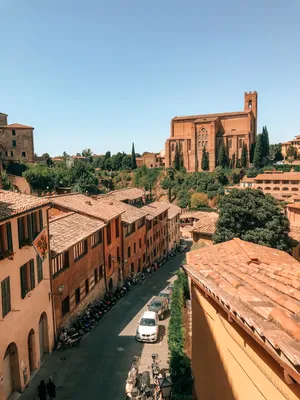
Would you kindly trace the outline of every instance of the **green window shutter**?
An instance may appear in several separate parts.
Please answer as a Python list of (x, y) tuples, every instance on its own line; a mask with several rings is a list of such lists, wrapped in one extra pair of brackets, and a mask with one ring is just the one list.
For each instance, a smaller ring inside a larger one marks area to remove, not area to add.
[(32, 213), (31, 216), (32, 232), (33, 238), (35, 238), (37, 234), (38, 231), (37, 226), (36, 213)]
[(9, 221), (6, 225), (7, 241), (8, 250), (12, 251), (13, 253), (13, 244), (12, 235), (11, 224)]
[(30, 262), (30, 288), (32, 291), (35, 287), (35, 274), (34, 259), (31, 259)]
[(36, 258), (37, 266), (38, 282), (39, 284), (43, 279), (43, 266), (41, 258), (37, 255)]
[(18, 218), (18, 234), (19, 244), (19, 248), (21, 248), (23, 244), (24, 238), (24, 226), (22, 217), (20, 218)]
[(32, 222), (31, 214), (27, 214), (27, 222), (28, 238), (31, 242), (33, 239)]
[(26, 296), (27, 292), (27, 278), (26, 274), (27, 270), (26, 264), (20, 268), (20, 274), (21, 292), (21, 296), (23, 300)]
[(10, 286), (10, 277), (7, 277), (6, 279), (1, 282), (1, 287), (2, 307), (2, 313), (3, 319), (11, 310), (11, 305)]
[(43, 227), (43, 214), (42, 210), (39, 210), (39, 223), (40, 231), (42, 231)]

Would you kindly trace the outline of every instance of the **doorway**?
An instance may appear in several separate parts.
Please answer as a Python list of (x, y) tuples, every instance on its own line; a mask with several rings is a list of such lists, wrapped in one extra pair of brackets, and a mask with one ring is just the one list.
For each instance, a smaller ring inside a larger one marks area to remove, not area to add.
[(29, 369), (30, 377), (36, 369), (36, 365), (35, 348), (35, 333), (33, 329), (31, 329), (28, 335), (28, 355), (29, 365)]
[(11, 343), (7, 348), (3, 360), (3, 370), (4, 392), (7, 400), (14, 390), (20, 390), (20, 381), (19, 366), (18, 351), (17, 347), (15, 343)]
[(44, 311), (41, 315), (39, 322), (39, 339), (40, 357), (40, 361), (44, 355), (44, 354), (49, 352), (48, 332), (48, 327), (47, 316), (45, 312)]

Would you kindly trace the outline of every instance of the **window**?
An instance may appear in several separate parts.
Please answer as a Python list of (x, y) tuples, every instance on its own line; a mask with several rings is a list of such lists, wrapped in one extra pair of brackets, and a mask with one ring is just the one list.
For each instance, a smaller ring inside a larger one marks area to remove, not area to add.
[(232, 139), (229, 139), (228, 142), (228, 148), (231, 149), (232, 147)]
[(12, 147), (16, 147), (16, 140), (12, 140)]
[(89, 292), (89, 281), (87, 278), (85, 281), (85, 294), (87, 295)]
[(120, 249), (118, 245), (117, 250), (117, 260), (119, 264), (121, 262), (120, 253)]
[(32, 291), (35, 287), (35, 272), (34, 263), (34, 259), (31, 259), (30, 262), (30, 288)]
[(14, 156), (14, 152), (12, 151), (10, 151), (10, 156), (13, 157)]
[(138, 230), (144, 226), (145, 224), (145, 218), (143, 218), (139, 220), (137, 228)]
[(106, 230), (107, 228), (107, 245), (110, 245), (111, 243), (111, 223), (108, 223)]
[(171, 148), (172, 153), (174, 150), (174, 143), (172, 143)]
[(184, 151), (183, 150), (183, 144), (184, 143), (180, 142), (180, 152)]
[(94, 270), (94, 280), (95, 286), (98, 282), (98, 272), (97, 268), (95, 269)]
[(116, 231), (116, 238), (118, 238), (120, 234), (119, 229), (119, 219), (117, 218), (115, 219)]
[(5, 155), (7, 158), (8, 155), (8, 151), (5, 151)]
[(62, 316), (63, 316), (67, 314), (70, 310), (70, 305), (69, 296), (68, 296), (61, 302)]
[(75, 291), (75, 302), (77, 306), (80, 302), (81, 300), (81, 298), (80, 287), (78, 287)]
[(20, 275), (21, 295), (22, 299), (24, 299), (29, 291), (35, 287), (34, 265), (34, 260), (32, 259), (21, 267), (20, 270)]
[(13, 244), (12, 237), (11, 224), (9, 221), (8, 223), (1, 225), (0, 226), (0, 259), (6, 258), (6, 256), (11, 255), (13, 251)]
[[(150, 243), (151, 247), (152, 245), (153, 240), (152, 242), (152, 236), (150, 239)], [(154, 235), (153, 238), (154, 240)]]
[(99, 268), (99, 276), (100, 280), (103, 279), (104, 275), (104, 270), (102, 264)]
[(142, 239), (140, 237), (139, 242), (139, 247), (141, 250), (142, 244)]
[(35, 237), (39, 234), (43, 227), (43, 221), (42, 210), (39, 210), (39, 212), (30, 213), (25, 216), (18, 218), (18, 231), (19, 245), (19, 249), (26, 245), (30, 245)]
[(21, 155), (24, 159), (26, 156), (26, 152), (22, 151)]
[(145, 252), (143, 255), (143, 262), (145, 262), (146, 258)]
[(191, 142), (189, 140), (188, 145), (188, 150), (191, 150)]
[(10, 277), (8, 277), (2, 281), (1, 283), (1, 287), (2, 307), (2, 317), (4, 318), (11, 310), (11, 306), (10, 287)]
[(111, 268), (112, 266), (112, 258), (111, 254), (109, 254), (108, 259), (108, 267)]
[(37, 267), (37, 271), (38, 283), (40, 283), (43, 279), (43, 264), (41, 259), (40, 256), (37, 255), (36, 258)]
[(243, 139), (239, 139), (239, 148), (242, 149), (243, 147)]
[(252, 100), (249, 100), (248, 103), (248, 108), (251, 109), (252, 109)]
[(52, 259), (52, 272), (54, 276), (60, 272), (62, 270), (69, 267), (69, 252), (67, 251), (65, 252), (64, 252)]
[(74, 260), (75, 262), (79, 259), (85, 254), (87, 253), (87, 239), (84, 240), (76, 244), (73, 248)]
[(134, 263), (131, 263), (131, 273), (134, 273)]
[(91, 246), (94, 247), (95, 247), (101, 243), (102, 243), (102, 230), (100, 230), (98, 231), (91, 236)]
[(12, 135), (15, 136), (16, 135), (16, 131), (14, 130), (12, 130)]
[(134, 243), (134, 255), (136, 252), (136, 243)]
[(141, 270), (141, 259), (139, 259), (138, 262), (138, 272), (142, 271)]
[(147, 247), (149, 247), (149, 238), (147, 241)]
[(128, 252), (128, 258), (132, 257), (131, 256), (131, 248), (129, 245), (128, 249), (127, 254)]

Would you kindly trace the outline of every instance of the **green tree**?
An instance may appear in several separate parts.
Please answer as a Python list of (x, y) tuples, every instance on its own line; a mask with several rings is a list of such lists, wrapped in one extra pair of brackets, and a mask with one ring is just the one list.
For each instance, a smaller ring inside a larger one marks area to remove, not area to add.
[(234, 190), (229, 194), (223, 197), (219, 205), (220, 212), (216, 230), (214, 237), (214, 242), (218, 243), (227, 241), (237, 237), (243, 240), (287, 251), (291, 250), (291, 241), (289, 237), (289, 222), (274, 198), (269, 195), (265, 195), (261, 190), (248, 189), (244, 190)]
[(290, 145), (287, 150), (286, 155), (287, 159), (289, 159), (290, 161), (294, 161), (292, 160), (297, 159), (297, 150), (294, 146)]
[(122, 169), (128, 171), (130, 171), (132, 163), (131, 162), (132, 160), (130, 156), (129, 155), (125, 155), (122, 160)]
[(258, 133), (255, 147), (253, 161), (254, 166), (257, 168), (261, 168), (263, 165), (263, 144), (262, 135)]
[(182, 208), (186, 208), (189, 207), (190, 203), (190, 200), (191, 196), (188, 190), (186, 189), (182, 189), (178, 192), (177, 196), (178, 202), (178, 206)]
[(131, 161), (131, 169), (134, 170), (137, 168), (136, 160), (136, 156), (135, 152), (134, 143), (132, 143)]
[(283, 159), (281, 143), (277, 144), (271, 144), (270, 146), (269, 153), (270, 159), (276, 162), (277, 161), (282, 161)]
[(201, 169), (204, 171), (208, 171), (209, 169), (209, 155), (207, 151), (206, 150), (205, 146), (204, 145), (202, 152)]
[(262, 134), (263, 150), (263, 157), (268, 157), (269, 155), (269, 136), (268, 131), (266, 126), (264, 126), (262, 130)]
[(75, 161), (70, 170), (71, 181), (71, 185), (74, 186), (75, 191), (78, 191), (82, 193), (97, 194), (98, 192), (98, 180), (95, 175), (93, 167), (88, 163), (80, 161)]
[(243, 146), (242, 150), (240, 164), (241, 162), (241, 167), (243, 168), (247, 167), (247, 156), (248, 154), (247, 149), (247, 145), (245, 144), (243, 144)]
[(48, 153), (44, 153), (42, 156), (45, 160), (46, 161), (46, 165), (49, 167), (51, 167), (55, 164), (54, 163), (52, 159)]
[(87, 158), (91, 156), (92, 156), (93, 153), (91, 149), (89, 148), (87, 149), (83, 149), (82, 152), (82, 156), (87, 157)]
[(196, 209), (203, 207), (207, 207), (208, 205), (208, 196), (204, 193), (193, 193), (191, 197), (191, 202), (190, 200), (191, 208)]
[(178, 145), (176, 142), (175, 154), (173, 164), (174, 169), (178, 171), (180, 168), (181, 167), (180, 156)]
[(227, 159), (225, 146), (223, 141), (221, 141), (219, 145), (218, 151), (218, 155), (217, 162), (218, 166), (225, 167), (227, 164)]
[(111, 157), (107, 158), (105, 160), (104, 166), (105, 170), (110, 171), (112, 170), (112, 161)]
[(1, 174), (0, 179), (2, 182), (2, 188), (5, 190), (10, 190), (12, 187), (10, 180), (9, 182), (8, 176), (6, 172), (6, 171), (3, 170)]

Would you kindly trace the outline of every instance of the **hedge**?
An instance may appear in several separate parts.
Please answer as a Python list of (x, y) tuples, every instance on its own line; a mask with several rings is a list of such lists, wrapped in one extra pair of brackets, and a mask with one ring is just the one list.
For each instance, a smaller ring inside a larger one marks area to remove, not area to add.
[(191, 364), (190, 360), (184, 352), (184, 342), (183, 309), (185, 300), (189, 298), (189, 293), (187, 277), (183, 271), (179, 271), (177, 274), (178, 278), (175, 282), (172, 294), (172, 302), (169, 327), (168, 342), (170, 354), (170, 371), (173, 384), (174, 395), (190, 395), (192, 392), (192, 377)]

